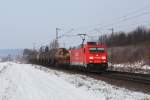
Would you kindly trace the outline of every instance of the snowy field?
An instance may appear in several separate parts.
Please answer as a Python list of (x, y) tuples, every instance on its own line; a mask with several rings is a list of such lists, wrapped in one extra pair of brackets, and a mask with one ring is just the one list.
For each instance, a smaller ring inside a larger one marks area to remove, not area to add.
[(139, 92), (130, 91), (124, 88), (117, 87), (106, 83), (106, 82), (87, 77), (87, 76), (75, 74), (75, 75), (62, 72), (54, 70), (51, 70), (40, 66), (28, 64), (22, 64), (11, 62), (6, 62), (4, 63), (0, 63), (0, 100), (150, 100), (150, 94), (146, 94)]

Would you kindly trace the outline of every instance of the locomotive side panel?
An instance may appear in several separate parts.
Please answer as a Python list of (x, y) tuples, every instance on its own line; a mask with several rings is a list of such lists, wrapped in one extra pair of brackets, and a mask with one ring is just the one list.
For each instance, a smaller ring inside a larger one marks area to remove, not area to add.
[(81, 48), (73, 50), (70, 51), (70, 64), (73, 65), (84, 66), (84, 61), (83, 63), (84, 57), (83, 59), (84, 56), (83, 49)]

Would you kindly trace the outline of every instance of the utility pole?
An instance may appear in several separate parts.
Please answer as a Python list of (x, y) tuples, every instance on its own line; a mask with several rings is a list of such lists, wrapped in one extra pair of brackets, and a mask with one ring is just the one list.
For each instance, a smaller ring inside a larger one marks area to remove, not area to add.
[(114, 34), (114, 28), (109, 29), (113, 32), (111, 33)]
[(64, 47), (65, 49), (65, 43), (63, 43)]
[(36, 48), (36, 44), (37, 43), (33, 42), (33, 50), (37, 49)]
[(111, 45), (110, 43), (111, 47), (110, 46), (111, 57), (110, 61), (111, 59), (111, 66), (112, 66), (113, 54), (112, 55), (113, 51), (113, 47), (112, 49), (113, 43), (113, 39), (112, 41), (114, 33), (114, 28), (111, 28), (107, 30), (110, 30), (112, 33)]
[(56, 35), (55, 44), (55, 48), (58, 48), (59, 46), (58, 35), (58, 31), (62, 29), (56, 28)]
[(111, 43), (111, 47), (113, 45), (112, 42), (114, 41), (112, 41), (114, 33), (114, 28), (109, 28), (111, 29), (107, 29), (111, 31), (112, 36)]

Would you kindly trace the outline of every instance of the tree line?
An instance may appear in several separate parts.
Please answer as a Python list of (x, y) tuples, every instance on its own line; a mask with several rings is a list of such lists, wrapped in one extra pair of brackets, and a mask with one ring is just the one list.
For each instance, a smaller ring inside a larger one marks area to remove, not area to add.
[(136, 45), (146, 45), (150, 44), (150, 29), (148, 29), (144, 27), (137, 27), (136, 29), (130, 32), (117, 32), (108, 36), (106, 35), (101, 36), (99, 39), (100, 42), (103, 42), (107, 44), (109, 48), (110, 47), (116, 47), (121, 46)]
[(104, 35), (100, 37), (99, 41), (103, 43), (106, 43), (110, 51), (109, 58), (110, 56), (110, 62), (113, 63), (132, 63), (140, 61), (143, 61), (145, 64), (149, 64), (150, 66), (150, 51), (149, 53), (150, 47), (150, 29), (148, 29), (144, 27), (138, 27), (134, 30), (129, 32), (117, 32), (113, 34), (106, 36), (108, 35)]

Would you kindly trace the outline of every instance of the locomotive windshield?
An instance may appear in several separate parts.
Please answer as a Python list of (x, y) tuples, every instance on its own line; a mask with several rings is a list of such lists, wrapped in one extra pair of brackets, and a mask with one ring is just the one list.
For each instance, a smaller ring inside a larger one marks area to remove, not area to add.
[(89, 48), (90, 53), (104, 53), (105, 51), (105, 49), (103, 48)]

